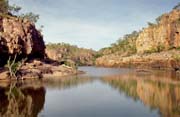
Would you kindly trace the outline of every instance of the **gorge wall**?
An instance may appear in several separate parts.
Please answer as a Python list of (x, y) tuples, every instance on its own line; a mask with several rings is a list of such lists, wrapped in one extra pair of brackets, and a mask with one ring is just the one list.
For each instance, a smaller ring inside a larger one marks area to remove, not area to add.
[(147, 51), (153, 51), (160, 49), (167, 50), (172, 48), (176, 48), (180, 47), (180, 10), (174, 10), (168, 14), (163, 14), (160, 19), (159, 24), (150, 26), (147, 28), (143, 29), (136, 41), (136, 46), (138, 54), (139, 53), (143, 53)]
[[(11, 79), (17, 80), (18, 78), (27, 79), (39, 78), (52, 77), (57, 77), (70, 75), (79, 73), (77, 70), (69, 66), (59, 64), (59, 62), (49, 59), (46, 54), (45, 51), (46, 46), (43, 40), (43, 36), (42, 36), (40, 31), (35, 27), (35, 24), (28, 20), (28, 19), (10, 15), (6, 14), (0, 14), (0, 77), (0, 81), (7, 80), (13, 80)], [(9, 76), (10, 72), (9, 68), (12, 69), (17, 70), (17, 72), (13, 73), (17, 76)], [(13, 65), (7, 65), (6, 63), (8, 62), (11, 64), (11, 61)], [(15, 58), (15, 63), (12, 62)], [(25, 60), (24, 62), (22, 61)]]
[[(137, 37), (133, 39), (132, 43), (127, 43), (130, 38), (126, 38), (115, 46), (110, 47), (112, 51), (115, 48), (117, 48), (116, 52), (112, 53), (109, 53), (100, 57), (96, 59), (96, 65), (98, 66), (115, 67), (123, 67), (154, 68), (165, 68), (172, 69), (170, 68), (176, 69), (174, 70), (180, 69), (180, 50), (179, 52), (180, 46), (180, 10), (174, 10), (170, 12), (171, 13), (161, 15), (156, 25), (152, 23), (146, 28), (139, 32)], [(128, 47), (136, 53), (134, 53), (129, 55), (125, 54), (129, 51)], [(134, 44), (133, 48), (128, 45), (133, 44)], [(125, 44), (126, 46), (122, 45)], [(121, 43), (124, 42), (126, 43)]]
[(76, 46), (64, 43), (60, 43), (58, 44), (48, 44), (46, 48), (46, 52), (47, 56), (48, 57), (53, 60), (60, 61), (58, 62), (67, 61), (71, 61), (77, 64), (78, 65), (87, 65), (89, 66), (94, 64), (95, 57), (96, 53), (95, 51), (90, 49), (80, 48)]
[(24, 57), (43, 58), (45, 54), (45, 45), (43, 40), (43, 36), (41, 34), (36, 28), (34, 24), (29, 21), (25, 19), (20, 18), (13, 16), (6, 15), (4, 16), (0, 16), (0, 56), (4, 56), (0, 58), (0, 62), (1, 66), (5, 64), (8, 59), (9, 56), (12, 56), (17, 55), (17, 58), (20, 59)]

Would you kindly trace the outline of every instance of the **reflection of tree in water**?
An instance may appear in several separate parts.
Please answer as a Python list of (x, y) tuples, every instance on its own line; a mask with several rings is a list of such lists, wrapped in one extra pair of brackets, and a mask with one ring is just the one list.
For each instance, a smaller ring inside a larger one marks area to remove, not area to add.
[(37, 88), (31, 87), (20, 87), (16, 86), (16, 82), (15, 84), (9, 84), (11, 85), (7, 88), (0, 87), (0, 116), (4, 116), (7, 117), (11, 116), (16, 117), (22, 116), (31, 117), (36, 117), (38, 114), (43, 108), (45, 100), (45, 89), (42, 87), (35, 87)]
[(178, 81), (172, 83), (168, 82), (154, 81), (155, 77), (154, 76), (153, 80), (149, 79), (138, 78), (137, 76), (128, 76), (123, 75), (125, 76), (115, 76), (104, 78), (103, 81), (107, 83), (114, 88), (119, 90), (121, 94), (122, 92), (127, 96), (132, 98), (135, 100), (139, 99), (140, 100), (146, 105), (150, 107), (152, 109), (159, 109), (159, 111), (162, 117), (179, 117), (180, 115), (180, 82)]
[(56, 78), (50, 79), (52, 78), (47, 79), (43, 79), (45, 80), (43, 81), (45, 85), (49, 88), (54, 88), (63, 89), (75, 87), (83, 84), (88, 83), (93, 81), (93, 79), (86, 77), (66, 77), (62, 78)]

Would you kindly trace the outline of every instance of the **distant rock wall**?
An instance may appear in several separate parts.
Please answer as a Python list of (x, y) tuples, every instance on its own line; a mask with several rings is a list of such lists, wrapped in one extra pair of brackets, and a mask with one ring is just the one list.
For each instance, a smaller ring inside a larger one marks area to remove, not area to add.
[(25, 19), (18, 18), (13, 16), (0, 16), (0, 56), (4, 56), (0, 58), (0, 64), (6, 63), (7, 60), (10, 55), (18, 55), (18, 58), (27, 57), (40, 58), (44, 57), (45, 53), (45, 45), (43, 40), (43, 36), (41, 34), (36, 28), (34, 24), (29, 21)]
[(143, 53), (147, 51), (155, 51), (159, 49), (163, 50), (167, 50), (171, 48), (176, 48), (180, 47), (180, 10), (174, 10), (168, 14), (164, 14), (161, 19), (158, 25), (149, 26), (148, 28), (143, 29), (143, 31), (142, 31), (137, 39), (136, 44), (137, 52), (139, 53)]
[[(89, 66), (94, 64), (94, 63), (96, 52), (90, 49), (79, 48), (76, 46), (71, 45), (67, 44), (61, 45), (55, 44), (51, 44), (53, 45), (47, 45), (46, 51), (47, 57), (53, 60), (59, 61), (60, 62), (66, 60), (70, 60), (74, 62), (78, 65), (89, 65)], [(52, 47), (53, 46), (55, 47)]]

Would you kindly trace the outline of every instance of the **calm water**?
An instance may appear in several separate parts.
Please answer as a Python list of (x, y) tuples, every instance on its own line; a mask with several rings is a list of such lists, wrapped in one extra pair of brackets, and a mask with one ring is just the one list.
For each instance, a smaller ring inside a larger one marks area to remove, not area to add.
[(180, 117), (180, 82), (177, 77), (175, 73), (169, 72), (160, 71), (140, 72), (134, 72), (133, 70), (127, 69), (98, 68), (94, 67), (82, 67), (79, 69), (85, 71), (88, 73), (78, 76), (58, 79), (58, 78), (52, 79), (54, 80), (48, 79), (44, 81), (33, 81), (13, 83), (9, 84), (9, 86), (5, 83), (0, 83), (0, 116), (27, 116), (54, 117)]

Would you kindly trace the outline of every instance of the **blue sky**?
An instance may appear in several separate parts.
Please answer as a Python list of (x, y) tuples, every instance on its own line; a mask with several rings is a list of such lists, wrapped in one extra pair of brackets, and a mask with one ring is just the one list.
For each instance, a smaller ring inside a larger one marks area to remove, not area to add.
[(91, 48), (97, 50), (104, 47), (108, 46), (119, 38), (126, 34), (130, 33), (135, 30), (139, 30), (147, 26), (147, 21), (154, 22), (154, 19), (163, 13), (168, 12), (180, 1), (178, 0), (9, 0), (11, 4), (17, 4), (23, 8), (23, 12), (29, 12), (31, 11), (40, 15), (40, 20), (38, 21), (37, 26), (44, 25), (43, 31), (44, 39), (46, 43), (52, 42), (53, 43), (63, 42), (72, 44), (80, 47)]

